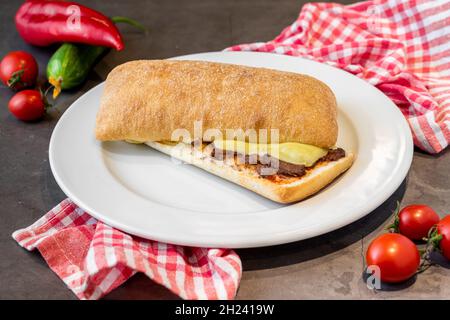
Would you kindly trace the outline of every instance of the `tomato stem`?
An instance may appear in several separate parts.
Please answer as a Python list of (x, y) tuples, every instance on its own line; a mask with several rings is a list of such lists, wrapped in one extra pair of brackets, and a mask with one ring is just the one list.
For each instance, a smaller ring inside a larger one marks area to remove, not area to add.
[(46, 97), (50, 89), (53, 88), (53, 85), (51, 85), (44, 91), (43, 92), (41, 88), (39, 88), (39, 92), (41, 93), (42, 100), (44, 104), (45, 113), (46, 111), (47, 113), (49, 108), (50, 109), (53, 105), (49, 103), (47, 97)]
[(50, 84), (50, 86), (44, 91), (43, 96), (46, 97), (48, 93), (54, 86)]
[(396, 208), (393, 213), (394, 215), (394, 222), (386, 227), (385, 230), (389, 230), (391, 232), (395, 233), (399, 233), (399, 219), (400, 203), (398, 200)]
[(417, 272), (418, 274), (423, 272), (427, 270), (427, 269), (432, 266), (436, 264), (432, 262), (431, 263), (431, 258), (430, 256), (432, 252), (436, 250), (440, 252), (440, 248), (439, 245), (442, 238), (442, 235), (438, 233), (437, 228), (438, 227), (434, 226), (429, 230), (427, 238), (422, 239), (427, 242), (426, 243), (425, 248), (420, 250), (422, 260)]
[(8, 87), (15, 89), (14, 88), (16, 84), (21, 84), (22, 82), (22, 80), (21, 79), (24, 73), (25, 69), (21, 69), (19, 70), (18, 70), (13, 73), (12, 73), (11, 77), (7, 82)]

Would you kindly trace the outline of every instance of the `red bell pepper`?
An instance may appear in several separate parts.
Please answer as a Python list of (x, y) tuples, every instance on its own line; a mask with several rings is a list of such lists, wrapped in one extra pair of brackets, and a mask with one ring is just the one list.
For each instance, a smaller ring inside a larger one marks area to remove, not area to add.
[(40, 46), (46, 46), (60, 42), (71, 42), (110, 47), (120, 51), (124, 47), (122, 38), (117, 28), (109, 18), (94, 10), (74, 2), (31, 0), (24, 3), (19, 9), (16, 14), (15, 19), (17, 29), (22, 38), (27, 42), (33, 45)]

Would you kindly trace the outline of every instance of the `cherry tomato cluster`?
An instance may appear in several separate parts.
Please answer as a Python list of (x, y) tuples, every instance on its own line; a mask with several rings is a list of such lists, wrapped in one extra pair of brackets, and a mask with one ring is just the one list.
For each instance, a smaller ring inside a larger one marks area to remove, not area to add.
[[(366, 261), (368, 266), (379, 266), (381, 282), (393, 283), (402, 282), (414, 276), (424, 266), (429, 264), (429, 253), (433, 250), (437, 250), (441, 252), (446, 259), (450, 260), (450, 214), (440, 220), (439, 215), (431, 208), (425, 205), (410, 205), (399, 211), (398, 205), (395, 215), (395, 222), (386, 228), (392, 232), (385, 234), (379, 236), (370, 243), (366, 255)], [(421, 256), (416, 245), (413, 241), (423, 241), (427, 244)]]
[[(36, 84), (38, 73), (38, 66), (36, 61), (32, 55), (24, 51), (14, 51), (7, 54), (0, 62), (0, 78), (3, 84), (16, 91), (32, 87)], [(32, 89), (29, 89), (17, 92), (8, 103), (8, 107), (11, 113), (17, 118), (23, 121), (33, 121), (42, 118), (46, 111), (48, 104), (44, 94), (40, 90)]]

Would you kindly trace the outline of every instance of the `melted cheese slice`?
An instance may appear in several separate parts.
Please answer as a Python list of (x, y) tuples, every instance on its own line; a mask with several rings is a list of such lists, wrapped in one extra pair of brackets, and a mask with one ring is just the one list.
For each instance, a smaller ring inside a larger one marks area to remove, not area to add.
[[(214, 147), (222, 150), (236, 152), (241, 154), (250, 155), (256, 154), (263, 155), (269, 155), (286, 162), (299, 165), (304, 165), (308, 167), (312, 166), (321, 158), (327, 154), (328, 150), (318, 147), (306, 144), (293, 142), (289, 142), (278, 144), (261, 144), (232, 140), (217, 140), (213, 141)], [(175, 145), (179, 142), (161, 141), (160, 143), (171, 145)], [(143, 143), (142, 142), (130, 140), (126, 140), (126, 142), (137, 144)]]
[(254, 154), (265, 155), (269, 155), (279, 159), (280, 160), (291, 163), (300, 165), (304, 165), (308, 167), (314, 165), (315, 162), (327, 154), (328, 150), (314, 146), (306, 144), (292, 142), (288, 142), (279, 144), (264, 144), (250, 143), (242, 141), (230, 140), (215, 140), (213, 143), (216, 148), (248, 155)]

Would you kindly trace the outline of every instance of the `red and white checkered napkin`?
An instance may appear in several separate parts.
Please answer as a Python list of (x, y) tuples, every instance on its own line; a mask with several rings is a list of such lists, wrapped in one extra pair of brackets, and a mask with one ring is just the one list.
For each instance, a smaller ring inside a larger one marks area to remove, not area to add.
[(242, 270), (240, 259), (233, 250), (184, 247), (133, 237), (110, 227), (93, 218), (67, 198), (29, 227), (13, 232), (13, 238), (23, 247), (28, 250), (38, 249), (50, 267), (80, 299), (98, 299), (120, 285), (137, 272), (143, 272), (150, 278), (185, 299), (231, 299), (235, 296), (241, 276)]
[(436, 153), (446, 148), (450, 140), (450, 0), (374, 0), (362, 2), (347, 6), (333, 3), (311, 3), (304, 5), (297, 20), (272, 41), (265, 43), (258, 43), (238, 45), (227, 49), (234, 51), (255, 51), (276, 53), (304, 57), (338, 67), (366, 80), (381, 90), (396, 103), (409, 122), (416, 146), (430, 153)]

